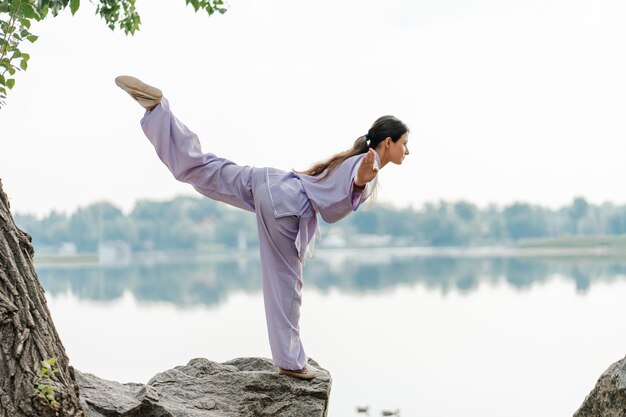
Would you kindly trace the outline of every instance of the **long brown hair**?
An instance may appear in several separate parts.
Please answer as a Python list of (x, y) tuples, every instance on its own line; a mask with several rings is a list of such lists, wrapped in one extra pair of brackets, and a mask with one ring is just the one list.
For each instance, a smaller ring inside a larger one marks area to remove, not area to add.
[(352, 148), (336, 154), (324, 161), (315, 164), (307, 170), (303, 171), (295, 171), (298, 173), (314, 176), (318, 176), (329, 173), (347, 159), (353, 156), (365, 153), (371, 148), (375, 149), (379, 144), (389, 136), (393, 142), (397, 142), (403, 135), (409, 131), (406, 125), (393, 116), (387, 115), (377, 119), (369, 130), (367, 134), (357, 138), (352, 147)]

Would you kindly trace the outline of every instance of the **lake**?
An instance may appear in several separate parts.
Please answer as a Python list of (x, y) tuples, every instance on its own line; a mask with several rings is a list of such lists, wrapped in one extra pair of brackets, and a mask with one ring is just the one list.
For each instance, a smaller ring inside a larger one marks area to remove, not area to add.
[[(357, 417), (356, 406), (370, 406), (370, 416), (381, 415), (382, 410), (400, 410), (400, 416), (553, 417), (572, 416), (603, 371), (626, 354), (626, 333), (623, 322), (626, 296), (626, 262), (610, 258), (577, 256), (559, 258), (482, 256), (393, 249), (365, 249), (356, 251), (320, 250), (305, 265), (301, 330), (306, 353), (331, 372), (333, 380), (329, 417)], [(146, 382), (155, 374), (201, 356), (220, 362), (243, 356), (270, 356), (265, 323), (258, 258), (254, 255), (218, 257), (195, 255), (149, 256), (124, 266), (35, 264), (46, 293), (52, 316), (74, 367), (119, 382)]]

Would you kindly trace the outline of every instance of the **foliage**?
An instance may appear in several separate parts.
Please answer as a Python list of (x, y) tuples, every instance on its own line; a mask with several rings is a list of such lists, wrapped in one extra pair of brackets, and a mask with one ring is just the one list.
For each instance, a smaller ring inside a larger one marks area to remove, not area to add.
[(89, 252), (95, 252), (99, 241), (132, 241), (134, 237), (134, 229), (131, 220), (126, 218), (120, 209), (107, 202), (103, 202), (93, 204), (86, 208), (80, 209), (71, 217), (67, 223), (67, 236), (72, 236), (73, 243)]
[(55, 398), (55, 391), (52, 379), (53, 379), (55, 374), (59, 372), (59, 368), (55, 367), (56, 361), (56, 357), (49, 358), (51, 359), (41, 361), (41, 370), (39, 371), (35, 380), (35, 394), (49, 405), (54, 410), (59, 410), (60, 405)]
[[(44, 20), (48, 15), (56, 16), (68, 6), (73, 16), (81, 6), (81, 0), (0, 0), (0, 109), (5, 105), (8, 91), (14, 87), (16, 73), (27, 69), (30, 56), (21, 49), (25, 41), (32, 43), (37, 40), (37, 36), (30, 32), (32, 22)], [(135, 6), (136, 0), (91, 0), (96, 6), (96, 14), (102, 18), (111, 30), (119, 29), (128, 35), (132, 35), (139, 30), (141, 20)], [(185, 0), (187, 5), (191, 5), (195, 11), (204, 10), (210, 15), (216, 12), (224, 14), (226, 10), (223, 0)]]
[[(615, 206), (608, 203), (597, 207), (580, 198), (574, 200), (571, 205), (557, 210), (517, 202), (505, 207), (490, 206), (482, 209), (468, 202), (443, 202), (425, 204), (421, 209), (399, 209), (381, 203), (369, 210), (360, 209), (341, 222), (332, 225), (332, 233), (322, 233), (322, 236), (340, 235), (349, 245), (363, 245), (364, 235), (388, 236), (392, 245), (423, 245), (424, 246), (506, 245), (530, 239), (626, 235), (626, 206)], [(73, 244), (79, 252), (95, 252), (102, 241), (124, 241), (134, 250), (195, 250), (208, 248), (238, 248), (258, 245), (255, 216), (250, 213), (234, 209), (206, 198), (181, 197), (165, 202), (139, 201), (132, 212), (127, 215), (111, 204), (102, 201), (80, 209), (70, 215), (54, 212), (40, 219), (28, 214), (17, 214), (14, 217), (18, 225), (31, 235), (40, 253), (53, 252), (64, 244)], [(325, 232), (330, 232), (331, 228), (323, 226)]]
[(31, 20), (41, 20), (42, 16), (33, 2), (28, 0), (5, 0), (0, 5), (0, 107), (3, 105), (7, 96), (7, 91), (13, 88), (15, 84), (15, 80), (14, 76), (18, 70), (26, 70), (28, 66), (29, 54), (22, 52), (20, 47), (24, 41), (33, 42), (38, 38), (30, 32)]
[(547, 230), (547, 225), (546, 216), (542, 208), (538, 208), (524, 203), (516, 203), (511, 206), (506, 208), (503, 213), (508, 234), (512, 239), (517, 240), (523, 238), (544, 236), (548, 235)]

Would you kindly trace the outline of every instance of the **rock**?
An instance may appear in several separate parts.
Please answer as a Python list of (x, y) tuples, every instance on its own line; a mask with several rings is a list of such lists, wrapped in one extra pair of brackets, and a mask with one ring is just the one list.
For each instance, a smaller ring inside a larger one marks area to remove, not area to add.
[(574, 415), (574, 417), (626, 417), (626, 357), (611, 365), (600, 377), (596, 385), (586, 398), (581, 406)]
[[(124, 384), (104, 380), (92, 375), (75, 371), (82, 401), (92, 417), (274, 417), (326, 417), (331, 386), (330, 374), (309, 381), (278, 375), (270, 360), (262, 358), (240, 358), (221, 364), (201, 358), (192, 359), (186, 366), (179, 366), (156, 375), (145, 385), (132, 383)], [(320, 369), (316, 363), (311, 360), (312, 365)]]

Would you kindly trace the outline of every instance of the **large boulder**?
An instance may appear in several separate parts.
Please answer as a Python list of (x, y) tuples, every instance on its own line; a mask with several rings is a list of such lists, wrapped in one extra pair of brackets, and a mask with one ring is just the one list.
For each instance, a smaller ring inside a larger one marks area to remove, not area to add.
[(626, 417), (626, 357), (611, 365), (600, 377), (596, 385), (586, 398), (581, 406), (574, 415), (574, 417)]
[[(133, 383), (123, 384), (104, 380), (92, 375), (75, 371), (81, 398), (92, 417), (259, 417), (279, 416), (284, 417), (326, 417), (331, 386), (331, 376), (325, 371), (323, 376), (309, 381), (278, 375), (270, 360), (261, 358), (240, 358), (222, 364), (199, 358), (191, 360), (186, 366), (179, 366), (156, 375), (146, 385)], [(310, 362), (317, 367), (315, 361)]]

